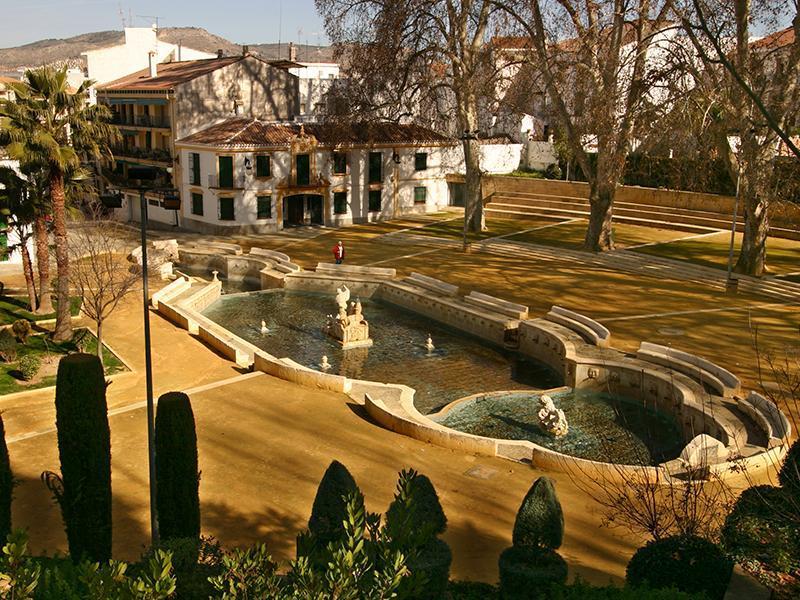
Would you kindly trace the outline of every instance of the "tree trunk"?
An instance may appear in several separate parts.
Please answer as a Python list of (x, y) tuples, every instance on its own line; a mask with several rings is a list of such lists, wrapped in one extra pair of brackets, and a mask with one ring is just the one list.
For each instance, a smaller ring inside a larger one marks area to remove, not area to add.
[(31, 257), (28, 249), (27, 242), (28, 238), (20, 235), (20, 249), (22, 260), (23, 269), (30, 306), (30, 312), (35, 312), (37, 308), (37, 299)]
[(63, 173), (54, 167), (50, 169), (50, 189), (52, 200), (57, 272), (57, 287), (56, 291), (57, 305), (57, 312), (55, 329), (53, 335), (54, 341), (65, 341), (71, 338), (72, 334), (70, 307), (70, 277), (68, 247), (66, 224), (66, 203)]
[(745, 199), (744, 214), (744, 232), (741, 249), (734, 270), (739, 273), (760, 277), (766, 272), (766, 244), (769, 231), (768, 204), (763, 198), (761, 194), (748, 195), (749, 197)]
[(37, 310), (37, 314), (49, 314), (53, 312), (50, 288), (50, 261), (47, 226), (44, 215), (38, 215), (34, 222), (34, 232), (36, 247), (36, 256), (37, 268), (39, 276), (39, 298)]
[(485, 218), (482, 199), (480, 163), (480, 147), (476, 139), (465, 139), (463, 143), (465, 156), (465, 189), (467, 201), (465, 205), (467, 224), (469, 230), (475, 232), (486, 231)]
[(101, 319), (96, 322), (97, 334), (97, 355), (100, 361), (101, 365), (103, 365), (103, 344), (102, 329), (103, 323)]
[(583, 248), (597, 253), (614, 249), (612, 227), (613, 203), (616, 189), (616, 185), (612, 182), (595, 180), (590, 185), (590, 217)]

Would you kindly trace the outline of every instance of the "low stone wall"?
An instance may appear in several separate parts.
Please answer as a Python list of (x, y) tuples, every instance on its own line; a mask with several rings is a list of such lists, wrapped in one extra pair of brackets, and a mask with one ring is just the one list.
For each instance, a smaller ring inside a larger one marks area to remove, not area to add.
[(284, 281), (285, 289), (294, 291), (333, 294), (343, 285), (347, 285), (351, 292), (351, 297), (371, 298), (383, 283), (368, 276), (353, 277), (302, 271), (303, 272), (286, 274)]
[(179, 277), (179, 278), (157, 291), (151, 295), (151, 303), (154, 308), (158, 309), (159, 302), (163, 300), (168, 300), (181, 294), (190, 289), (191, 285), (189, 278), (185, 277)]
[(218, 299), (222, 293), (222, 284), (220, 280), (216, 279), (206, 285), (196, 293), (180, 303), (181, 307), (193, 311), (200, 313)]
[(179, 251), (179, 260), (181, 265), (191, 270), (211, 272), (216, 270), (226, 276), (227, 265), (226, 254), (220, 254), (212, 250), (205, 251), (198, 249), (184, 249), (182, 246)]
[(261, 271), (266, 268), (270, 268), (274, 267), (275, 263), (263, 257), (247, 255), (234, 255), (226, 257), (226, 264), (225, 275), (228, 280), (235, 281), (245, 281), (261, 284)]
[(350, 383), (348, 379), (342, 376), (320, 372), (301, 365), (288, 358), (279, 359), (262, 350), (257, 349), (254, 354), (254, 369), (282, 379), (306, 386), (347, 394), (350, 390)]

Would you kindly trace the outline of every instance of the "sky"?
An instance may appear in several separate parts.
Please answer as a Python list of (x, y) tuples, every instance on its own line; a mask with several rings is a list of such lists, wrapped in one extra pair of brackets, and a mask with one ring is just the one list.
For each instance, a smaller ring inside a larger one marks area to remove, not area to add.
[(132, 16), (133, 26), (148, 26), (158, 21), (159, 27), (193, 26), (202, 28), (236, 43), (257, 43), (293, 41), (304, 44), (327, 43), (321, 20), (317, 14), (313, 0), (32, 0), (0, 0), (0, 48), (12, 47), (48, 38), (65, 38), (87, 32), (122, 29), (121, 10), (129, 27)]

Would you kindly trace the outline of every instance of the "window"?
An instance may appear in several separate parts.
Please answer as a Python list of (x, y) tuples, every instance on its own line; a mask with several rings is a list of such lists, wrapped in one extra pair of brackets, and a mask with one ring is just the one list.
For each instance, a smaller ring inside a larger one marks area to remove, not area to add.
[(415, 170), (418, 171), (427, 170), (427, 163), (428, 153), (415, 153)]
[(271, 173), (270, 156), (268, 155), (256, 155), (256, 177), (263, 178), (270, 177)]
[(347, 214), (347, 192), (343, 191), (339, 192), (334, 192), (333, 196), (334, 210), (334, 214)]
[(345, 174), (347, 170), (347, 157), (346, 153), (334, 152), (333, 155), (333, 174)]
[(427, 188), (423, 186), (419, 187), (414, 187), (414, 204), (423, 204), (426, 202), (427, 194)]
[(370, 152), (368, 162), (369, 160), (368, 169), (369, 183), (379, 183), (383, 181), (382, 172), (382, 153), (378, 152)]
[(234, 202), (234, 198), (219, 198), (219, 220), (226, 221), (231, 221), (235, 220)]
[(152, 198), (148, 199), (148, 204), (151, 206), (159, 207), (159, 202), (157, 199), (153, 199)]
[(308, 154), (300, 154), (296, 156), (296, 184), (300, 186), (309, 185), (310, 181), (310, 158)]
[(192, 205), (191, 210), (194, 215), (203, 216), (203, 193), (191, 193)]
[(218, 156), (219, 176), (218, 186), (221, 188), (233, 188), (233, 156)]
[(257, 196), (257, 219), (268, 219), (272, 218), (272, 199), (270, 195), (265, 196)]
[(189, 155), (190, 159), (189, 163), (190, 167), (190, 183), (193, 185), (201, 185), (200, 161), (200, 157), (199, 153), (190, 153)]
[(369, 193), (368, 207), (370, 212), (376, 212), (381, 210), (381, 190), (370, 190)]

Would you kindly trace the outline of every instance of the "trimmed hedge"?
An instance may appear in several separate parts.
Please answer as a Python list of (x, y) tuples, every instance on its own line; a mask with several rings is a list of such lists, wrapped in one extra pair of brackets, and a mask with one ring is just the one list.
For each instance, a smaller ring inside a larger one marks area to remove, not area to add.
[(676, 536), (650, 542), (636, 552), (627, 566), (626, 579), (630, 586), (647, 586), (655, 588), (673, 588), (690, 593), (705, 593), (711, 600), (722, 599), (729, 583), (733, 567), (733, 563), (718, 546), (707, 540), (694, 536)]
[(779, 480), (782, 486), (795, 492), (800, 492), (800, 440), (796, 440), (790, 447), (785, 457), (779, 473)]
[(339, 540), (344, 533), (343, 523), (347, 518), (347, 496), (355, 492), (361, 499), (363, 507), (363, 497), (353, 477), (344, 465), (335, 460), (328, 467), (321, 480), (314, 501), (308, 525), (309, 532), (318, 546), (324, 549), (329, 543)]
[(508, 548), (500, 555), (499, 564), (501, 597), (506, 600), (524, 600), (532, 598), (549, 597), (549, 590), (555, 584), (563, 585), (567, 580), (568, 568), (566, 562), (558, 553), (552, 550), (534, 550), (522, 547), (513, 546)]
[(105, 562), (111, 558), (112, 523), (111, 518), (111, 468), (110, 433), (107, 415), (106, 390), (103, 368), (97, 356), (76, 352), (61, 359), (58, 368), (55, 397), (57, 434), (63, 489), (54, 491), (61, 507), (71, 558), (77, 562), (84, 558), (97, 562)]
[(18, 365), (21, 376), (24, 381), (30, 381), (34, 379), (38, 373), (41, 367), (41, 360), (39, 356), (35, 354), (29, 354), (20, 358)]
[(179, 392), (169, 392), (159, 397), (155, 422), (155, 430), (157, 498), (157, 511), (160, 536), (165, 540), (187, 538), (198, 539), (200, 535), (200, 525), (199, 482), (197, 440), (194, 417), (190, 400), (186, 394)]
[(13, 487), (13, 475), (11, 469), (9, 456), (5, 438), (4, 422), (0, 413), (0, 544), (4, 546), (11, 529), (11, 507)]
[[(418, 530), (428, 527), (433, 535), (440, 535), (445, 532), (447, 525), (447, 520), (435, 489), (429, 478), (414, 471), (409, 472), (403, 471), (400, 476), (402, 481), (398, 484), (398, 492), (386, 512), (386, 522), (390, 529), (401, 521), (407, 520), (403, 527), (411, 527)], [(399, 489), (404, 476), (408, 476), (408, 492), (413, 498), (410, 515), (406, 516), (402, 495), (403, 491)]]
[(543, 476), (536, 480), (526, 495), (518, 511), (515, 521), (512, 540), (515, 547), (535, 549), (556, 550), (561, 546), (563, 540), (564, 526), (564, 520), (563, 513), (552, 482), (549, 478)]

